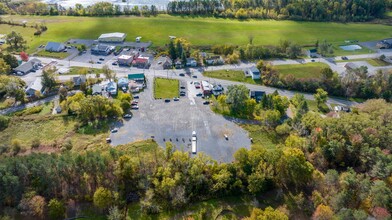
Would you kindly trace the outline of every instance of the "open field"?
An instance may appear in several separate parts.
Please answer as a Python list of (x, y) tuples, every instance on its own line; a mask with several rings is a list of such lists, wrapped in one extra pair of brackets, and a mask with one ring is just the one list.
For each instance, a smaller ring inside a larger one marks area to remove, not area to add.
[[(19, 21), (26, 20), (28, 24), (45, 22), (49, 30), (38, 37), (33, 37), (33, 28), (30, 35), (26, 36), (30, 47), (36, 47), (49, 41), (58, 41), (63, 42), (71, 38), (96, 39), (101, 33), (110, 32), (123, 32), (128, 35), (127, 40), (132, 41), (137, 36), (142, 36), (144, 41), (150, 41), (159, 46), (168, 43), (169, 35), (187, 38), (193, 45), (233, 44), (238, 45), (243, 45), (247, 44), (249, 40), (249, 36), (253, 36), (253, 43), (257, 45), (271, 45), (276, 44), (281, 40), (289, 40), (302, 44), (313, 44), (317, 39), (322, 40), (326, 39), (329, 43), (343, 44), (344, 40), (350, 39), (353, 40), (366, 41), (382, 39), (392, 35), (392, 30), (390, 26), (374, 24), (354, 23), (343, 24), (339, 23), (315, 22), (279, 21), (269, 20), (255, 20), (243, 21), (227, 19), (205, 18), (187, 18), (165, 15), (160, 15), (156, 17), (145, 18), (141, 17), (94, 17), (36, 16), (3, 16), (3, 20), (8, 20)], [(1, 28), (2, 32), (8, 33), (13, 27), (7, 27)], [(17, 27), (17, 31), (21, 31), (22, 27)]]
[(164, 98), (168, 98), (179, 97), (179, 82), (178, 80), (170, 79), (159, 78), (155, 78), (154, 81), (154, 97), (157, 99)]
[(33, 112), (32, 109), (38, 107), (34, 107), (17, 113), (13, 116), (9, 125), (5, 130), (1, 131), (0, 142), (7, 146), (15, 139), (19, 140), (23, 149), (28, 151), (31, 147), (31, 143), (36, 139), (39, 139), (42, 145), (50, 148), (54, 145), (61, 146), (61, 144), (68, 140), (72, 141), (73, 150), (78, 150), (85, 149), (91, 146), (95, 147), (103, 143), (107, 135), (109, 127), (107, 122), (101, 123), (100, 128), (98, 129), (87, 126), (75, 130), (75, 126), (78, 126), (78, 122), (74, 117), (61, 115), (51, 115), (52, 103), (49, 103), (42, 106), (38, 112)]
[(296, 78), (303, 78), (307, 79), (312, 78), (317, 78), (321, 77), (321, 70), (324, 68), (328, 68), (328, 65), (324, 63), (320, 63), (315, 62), (315, 63), (298, 64), (278, 65), (274, 66), (278, 71), (281, 75), (285, 76), (291, 74)]
[(218, 70), (214, 71), (206, 71), (202, 74), (206, 77), (209, 77), (214, 78), (228, 80), (232, 81), (243, 82), (251, 84), (257, 84), (257, 82), (250, 77), (245, 77), (244, 71), (228, 70), (230, 71), (224, 70)]

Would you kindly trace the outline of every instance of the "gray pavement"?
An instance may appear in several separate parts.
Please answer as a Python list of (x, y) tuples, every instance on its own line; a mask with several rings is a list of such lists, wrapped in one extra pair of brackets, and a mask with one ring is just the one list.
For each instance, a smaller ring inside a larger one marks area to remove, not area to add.
[[(153, 137), (156, 142), (161, 146), (165, 146), (165, 142), (170, 141), (180, 150), (191, 152), (190, 143), (191, 136), (193, 131), (197, 131), (197, 149), (198, 153), (202, 152), (219, 161), (226, 162), (232, 161), (234, 152), (242, 147), (250, 149), (250, 140), (246, 131), (241, 128), (231, 120), (227, 120), (223, 116), (213, 113), (208, 105), (203, 105), (203, 99), (196, 96), (197, 90), (188, 82), (186, 97), (181, 97), (179, 101), (173, 101), (166, 103), (162, 100), (154, 100), (152, 93), (152, 82), (150, 79), (149, 86), (145, 91), (140, 94), (139, 105), (139, 110), (133, 110), (133, 118), (114, 125), (119, 128), (117, 133), (110, 134), (113, 146), (146, 139)], [(224, 139), (224, 134), (228, 135), (228, 140)]]

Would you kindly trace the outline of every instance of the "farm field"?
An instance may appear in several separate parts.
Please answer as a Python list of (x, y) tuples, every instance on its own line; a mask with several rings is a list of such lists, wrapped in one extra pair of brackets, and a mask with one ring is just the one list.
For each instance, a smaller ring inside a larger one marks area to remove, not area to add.
[(243, 21), (227, 19), (207, 18), (198, 18), (180, 17), (165, 15), (160, 15), (156, 17), (145, 18), (141, 17), (77, 17), (55, 16), (48, 17), (40, 16), (1, 16), (5, 20), (12, 20), (16, 22), (25, 20), (30, 24), (45, 22), (49, 30), (38, 37), (33, 36), (34, 29), (30, 28), (31, 33), (27, 33), (22, 27), (13, 27), (6, 25), (1, 25), (1, 32), (7, 33), (15, 29), (24, 35), (28, 41), (30, 48), (34, 48), (49, 41), (56, 41), (63, 42), (71, 38), (96, 39), (101, 33), (110, 32), (123, 32), (127, 34), (127, 40), (132, 41), (137, 36), (142, 36), (144, 41), (152, 41), (155, 46), (160, 46), (166, 44), (169, 40), (168, 36), (183, 37), (187, 39), (194, 45), (232, 44), (237, 45), (243, 45), (247, 44), (249, 40), (249, 36), (253, 36), (253, 43), (257, 45), (271, 45), (279, 43), (280, 40), (290, 40), (303, 45), (314, 43), (317, 39), (322, 40), (326, 40), (331, 43), (340, 44), (349, 39), (353, 39), (363, 41), (382, 39), (392, 35), (392, 30), (389, 26), (376, 24), (343, 23), (311, 22), (283, 21), (265, 20), (255, 20)]
[(291, 74), (296, 78), (302, 78), (306, 79), (313, 78), (317, 78), (321, 77), (321, 69), (330, 67), (327, 64), (323, 63), (319, 63), (314, 63), (298, 64), (278, 65), (274, 66), (282, 76), (285, 76)]
[(179, 82), (178, 80), (170, 79), (159, 78), (155, 78), (154, 83), (154, 96), (156, 99), (167, 98), (179, 97)]

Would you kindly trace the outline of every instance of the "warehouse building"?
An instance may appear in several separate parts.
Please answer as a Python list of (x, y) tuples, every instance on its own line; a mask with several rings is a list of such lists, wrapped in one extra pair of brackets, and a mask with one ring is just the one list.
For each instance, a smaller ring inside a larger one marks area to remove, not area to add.
[(114, 43), (120, 43), (125, 41), (126, 35), (127, 34), (123, 33), (116, 32), (114, 33), (106, 33), (101, 35), (98, 39), (99, 42)]

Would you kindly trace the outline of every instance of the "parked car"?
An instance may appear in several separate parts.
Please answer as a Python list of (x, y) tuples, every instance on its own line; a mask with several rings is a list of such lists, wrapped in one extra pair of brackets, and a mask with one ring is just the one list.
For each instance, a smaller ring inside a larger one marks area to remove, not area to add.
[(227, 134), (224, 134), (224, 137), (227, 141), (228, 139), (228, 138)]
[(112, 65), (118, 65), (117, 62), (113, 62)]
[(180, 96), (185, 96), (187, 94), (184, 92), (180, 92)]
[(139, 99), (139, 97), (140, 96), (136, 95), (132, 97), (135, 99)]
[(136, 110), (137, 110), (139, 109), (138, 105), (133, 105), (132, 104), (131, 109)]
[(159, 65), (162, 64), (162, 61), (159, 61), (158, 63)]
[(179, 76), (183, 76), (182, 77), (186, 75), (184, 73), (180, 73)]
[(164, 102), (166, 103), (170, 102), (170, 99), (165, 99)]
[(106, 138), (106, 142), (109, 143), (111, 143), (111, 138)]
[(208, 100), (206, 100), (202, 103), (205, 105), (209, 105), (210, 103), (210, 101)]
[(115, 133), (119, 131), (118, 130), (117, 128), (113, 128), (111, 131), (111, 133)]
[(125, 114), (123, 117), (123, 118), (128, 119), (132, 118), (132, 115), (130, 114)]
[(179, 87), (182, 89), (186, 89), (186, 87), (184, 86)]
[(315, 62), (314, 58), (313, 60), (312, 58), (311, 62)]
[(102, 62), (98, 61), (97, 64), (102, 64)]
[(197, 92), (196, 96), (200, 97), (204, 95), (202, 93), (198, 93)]
[(175, 101), (179, 101), (179, 98), (178, 97), (174, 97), (173, 100)]
[(194, 78), (197, 78), (197, 76), (195, 75), (191, 76)]
[(138, 101), (137, 100), (133, 100), (131, 103), (131, 105), (137, 105), (138, 103)]
[(104, 58), (99, 58), (100, 61), (104, 61)]

